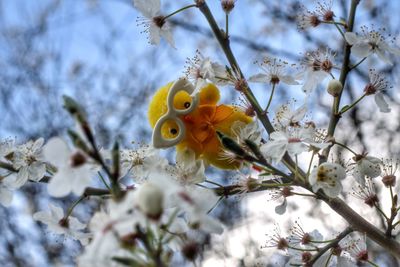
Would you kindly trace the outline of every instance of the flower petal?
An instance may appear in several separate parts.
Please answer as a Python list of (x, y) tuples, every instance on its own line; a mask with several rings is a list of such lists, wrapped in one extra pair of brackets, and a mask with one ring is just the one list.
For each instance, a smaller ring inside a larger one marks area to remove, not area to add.
[(135, 8), (139, 10), (145, 17), (150, 18), (151, 18), (158, 14), (160, 10), (160, 0), (133, 0)]
[(254, 75), (249, 78), (248, 81), (252, 82), (261, 83), (268, 83), (270, 82), (269, 77), (268, 75), (261, 73)]
[(161, 33), (161, 29), (153, 23), (152, 23), (149, 28), (149, 42), (154, 45), (158, 45), (160, 43)]
[(345, 34), (345, 38), (347, 42), (351, 45), (355, 44), (355, 43), (359, 42), (359, 37), (353, 32), (346, 32)]
[(396, 47), (393, 47), (387, 46), (386, 50), (393, 54), (398, 55), (399, 57), (400, 53), (400, 49)]
[(48, 187), (48, 191), (51, 196), (56, 197), (63, 197), (68, 195), (71, 191), (71, 184), (66, 173), (63, 169), (62, 169), (57, 172), (49, 182)]
[(295, 78), (289, 75), (283, 75), (279, 77), (281, 78), (279, 79), (281, 79), (283, 83), (290, 85), (299, 85), (299, 82), (296, 81)]
[(176, 49), (175, 44), (174, 38), (173, 37), (172, 30), (169, 24), (166, 23), (161, 29), (160, 34), (161, 36), (165, 38), (165, 39), (172, 47)]
[(367, 43), (363, 42), (359, 42), (359, 43), (354, 44), (351, 49), (351, 51), (355, 56), (365, 58), (363, 57), (368, 57), (371, 53), (371, 46)]
[(375, 51), (375, 52), (380, 59), (384, 62), (390, 65), (394, 65), (393, 64), (390, 59), (386, 54), (384, 50), (379, 48), (378, 47)]
[(374, 97), (376, 103), (379, 108), (380, 112), (387, 113), (389, 113), (391, 110), (389, 106), (384, 97), (384, 94), (382, 93), (376, 93)]
[(43, 153), (46, 161), (50, 162), (50, 163), (55, 165), (57, 167), (63, 166), (68, 164), (70, 151), (65, 141), (62, 139), (58, 137), (54, 137), (49, 140), (43, 148)]
[(280, 214), (278, 215), (283, 215), (286, 211), (287, 205), (287, 201), (285, 197), (283, 201), (279, 206), (278, 204), (275, 208), (275, 213)]
[(6, 207), (7, 207), (11, 204), (13, 197), (13, 195), (11, 191), (4, 187), (0, 187), (0, 204)]

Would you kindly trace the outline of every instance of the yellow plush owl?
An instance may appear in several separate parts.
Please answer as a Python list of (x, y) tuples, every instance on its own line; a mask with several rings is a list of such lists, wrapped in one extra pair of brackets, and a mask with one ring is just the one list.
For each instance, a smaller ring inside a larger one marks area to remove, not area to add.
[[(189, 93), (185, 91), (180, 91), (176, 93), (172, 101), (174, 109), (180, 111), (189, 109), (193, 104), (197, 105), (187, 114), (179, 116), (180, 121), (183, 122), (185, 132), (181, 141), (176, 145), (178, 154), (188, 149), (194, 151), (196, 158), (200, 158), (210, 164), (222, 169), (234, 169), (239, 167), (239, 164), (225, 158), (221, 157), (223, 149), (217, 134), (218, 131), (228, 136), (233, 136), (232, 126), (235, 122), (240, 121), (246, 124), (251, 122), (252, 118), (246, 115), (241, 108), (231, 105), (218, 104), (220, 97), (219, 89), (213, 84), (210, 83), (199, 90), (198, 99), (195, 104), (193, 99)], [(148, 118), (151, 125), (154, 128), (159, 120), (168, 110), (167, 100), (170, 89), (173, 83), (168, 83), (157, 91), (152, 98), (148, 110)], [(181, 129), (176, 120), (168, 119), (161, 125), (161, 135), (163, 138), (170, 139), (176, 138)]]

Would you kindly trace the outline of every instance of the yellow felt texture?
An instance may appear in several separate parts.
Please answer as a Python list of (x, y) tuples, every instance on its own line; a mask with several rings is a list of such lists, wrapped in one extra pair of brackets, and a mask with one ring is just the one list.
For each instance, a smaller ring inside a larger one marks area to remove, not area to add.
[[(241, 108), (231, 105), (217, 105), (220, 98), (220, 93), (217, 87), (212, 84), (208, 84), (204, 87), (200, 89), (199, 95), (200, 97), (199, 106), (189, 114), (181, 117), (184, 122), (186, 130), (185, 138), (177, 145), (178, 152), (190, 148), (195, 152), (196, 158), (202, 158), (208, 163), (222, 169), (234, 169), (239, 167), (239, 163), (233, 163), (228, 159), (221, 159), (222, 146), (215, 131), (219, 131), (228, 136), (232, 136), (232, 125), (237, 121), (241, 121), (247, 124), (251, 122), (252, 118), (246, 115)], [(166, 100), (169, 89), (173, 83), (169, 83), (158, 90), (153, 97), (150, 103), (148, 113), (148, 118), (151, 126), (153, 127), (161, 116), (167, 112)], [(185, 109), (185, 102), (191, 102), (190, 96), (185, 92), (179, 92), (174, 99), (174, 106), (178, 109)], [(162, 135), (166, 137), (172, 137), (170, 132), (171, 128), (177, 127), (175, 123), (167, 121), (162, 128)]]

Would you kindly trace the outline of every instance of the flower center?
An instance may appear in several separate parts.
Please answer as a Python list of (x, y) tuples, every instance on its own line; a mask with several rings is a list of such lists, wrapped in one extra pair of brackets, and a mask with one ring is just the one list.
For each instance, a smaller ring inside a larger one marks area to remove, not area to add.
[(375, 94), (377, 90), (376, 91), (376, 87), (373, 84), (369, 83), (365, 86), (364, 91), (366, 95), (370, 95)]
[(360, 251), (357, 255), (356, 257), (358, 261), (367, 261), (368, 259), (368, 251), (366, 250), (362, 250), (364, 251)]
[(279, 84), (280, 80), (278, 76), (276, 75), (272, 75), (271, 78), (270, 82), (272, 82), (270, 83), (277, 85), (275, 84)]
[(321, 23), (320, 19), (317, 17), (319, 16), (313, 15), (311, 17), (310, 15), (309, 21), (311, 26), (316, 27)]
[(70, 166), (74, 168), (75, 168), (82, 166), (85, 162), (86, 164), (86, 158), (84, 154), (78, 151), (71, 156), (70, 161)]
[(162, 27), (165, 23), (165, 19), (164, 16), (160, 16), (162, 15), (154, 17), (153, 18), (153, 22), (157, 27), (162, 28)]
[(326, 72), (330, 72), (333, 67), (333, 65), (331, 61), (329, 60), (324, 60), (321, 64), (321, 69)]
[(63, 218), (57, 223), (62, 227), (67, 228), (69, 227), (69, 223), (68, 218)]

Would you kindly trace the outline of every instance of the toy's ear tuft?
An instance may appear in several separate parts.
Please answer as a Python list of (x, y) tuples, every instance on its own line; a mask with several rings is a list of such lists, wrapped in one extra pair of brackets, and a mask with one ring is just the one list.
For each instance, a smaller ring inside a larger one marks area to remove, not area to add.
[(152, 98), (149, 105), (148, 112), (148, 119), (151, 126), (153, 128), (161, 116), (165, 114), (167, 111), (167, 98), (169, 90), (173, 83), (171, 82), (166, 85), (158, 89), (157, 91)]
[(220, 98), (220, 93), (218, 88), (213, 84), (209, 83), (201, 89), (199, 94), (200, 96), (200, 105), (209, 104), (217, 104)]

